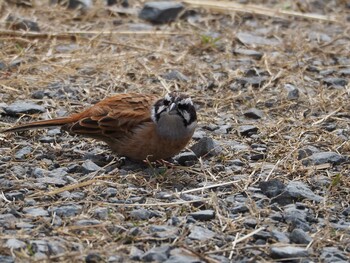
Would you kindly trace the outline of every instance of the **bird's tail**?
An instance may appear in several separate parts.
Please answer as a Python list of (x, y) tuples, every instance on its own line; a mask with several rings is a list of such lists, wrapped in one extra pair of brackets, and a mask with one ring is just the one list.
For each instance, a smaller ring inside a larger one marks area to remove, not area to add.
[(70, 117), (62, 117), (64, 118), (59, 118), (55, 119), (38, 121), (28, 123), (19, 125), (12, 128), (11, 128), (1, 131), (2, 133), (9, 132), (18, 132), (27, 130), (45, 128), (59, 126), (64, 126), (62, 125), (68, 124), (72, 122), (72, 118)]

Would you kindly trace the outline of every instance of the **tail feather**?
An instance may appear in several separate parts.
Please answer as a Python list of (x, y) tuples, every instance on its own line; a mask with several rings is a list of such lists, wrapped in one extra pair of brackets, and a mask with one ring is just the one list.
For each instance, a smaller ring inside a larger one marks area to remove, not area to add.
[(33, 129), (46, 128), (51, 127), (60, 126), (71, 123), (74, 121), (69, 117), (63, 117), (65, 118), (60, 118), (49, 120), (45, 120), (32, 122), (23, 124), (1, 131), (2, 133), (9, 132), (17, 132), (29, 130)]

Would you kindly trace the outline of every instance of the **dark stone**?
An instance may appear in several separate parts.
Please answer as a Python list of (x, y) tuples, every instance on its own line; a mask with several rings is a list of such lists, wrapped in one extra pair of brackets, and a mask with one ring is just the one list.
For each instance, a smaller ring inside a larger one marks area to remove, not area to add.
[(173, 157), (180, 165), (187, 166), (191, 166), (195, 164), (198, 160), (198, 157), (192, 152), (184, 152), (179, 154), (174, 157)]
[(13, 201), (24, 200), (24, 193), (20, 191), (14, 191), (6, 193), (5, 192), (5, 196), (8, 200)]
[(287, 235), (286, 234), (275, 229), (271, 230), (271, 236), (277, 241), (281, 243), (289, 243), (290, 241)]
[(131, 217), (138, 220), (147, 220), (152, 217), (152, 212), (148, 211), (150, 210), (144, 209), (136, 209), (132, 211), (131, 210), (130, 215)]
[(29, 31), (40, 32), (40, 29), (38, 23), (30, 20), (17, 17), (13, 16), (14, 15), (9, 15), (6, 20), (6, 22), (9, 28), (13, 30), (20, 30)]
[(82, 165), (83, 171), (86, 175), (87, 174), (97, 171), (101, 169), (102, 168), (90, 160), (86, 160)]
[(287, 84), (283, 87), (288, 91), (287, 98), (289, 100), (297, 100), (299, 97), (299, 89), (298, 89), (294, 86), (290, 84)]
[(37, 90), (39, 91), (34, 91), (31, 96), (33, 99), (43, 99), (45, 96), (45, 92), (41, 90)]
[(257, 60), (260, 60), (262, 57), (263, 55), (264, 54), (255, 50), (245, 49), (234, 49), (233, 52), (233, 54), (248, 56), (253, 58)]
[(245, 112), (244, 111), (244, 116), (248, 118), (257, 119), (261, 119), (263, 116), (263, 112), (255, 108), (252, 108), (250, 109)]
[(196, 220), (203, 221), (207, 221), (215, 218), (215, 211), (213, 210), (202, 210), (188, 214)]
[(101, 196), (106, 198), (115, 197), (118, 192), (119, 191), (115, 188), (110, 187), (106, 188), (106, 189), (102, 191)]
[(277, 196), (281, 194), (284, 190), (286, 186), (279, 180), (277, 179), (271, 179), (273, 180), (265, 181), (261, 181), (259, 184), (259, 186), (261, 190), (267, 197), (272, 198)]
[(73, 204), (67, 204), (69, 205), (65, 205), (54, 207), (49, 208), (49, 211), (52, 215), (54, 212), (57, 216), (64, 217), (72, 217), (78, 215), (82, 210), (82, 206)]
[[(175, 248), (170, 251), (170, 255), (169, 258), (163, 263), (201, 263), (203, 262), (199, 257), (192, 253), (190, 254), (189, 255), (188, 251), (182, 248)], [(217, 262), (223, 262), (221, 261), (214, 261)]]
[(108, 208), (106, 207), (97, 207), (99, 208), (95, 208), (93, 212), (94, 216), (95, 217), (99, 219), (106, 220), (108, 217)]
[(324, 83), (328, 86), (342, 86), (342, 87), (347, 85), (348, 81), (346, 79), (333, 77), (328, 77), (330, 78), (326, 78), (323, 80), (323, 84)]
[(237, 81), (240, 85), (245, 86), (251, 86), (255, 88), (258, 88), (262, 86), (263, 84), (267, 79), (267, 77), (265, 76), (255, 76), (251, 77), (248, 77), (238, 78)]
[(93, 3), (92, 2), (91, 0), (50, 0), (50, 4), (52, 5), (54, 4), (58, 4), (66, 6), (69, 9), (84, 9), (91, 8)]
[(256, 126), (250, 125), (243, 125), (238, 127), (238, 132), (239, 130), (240, 135), (245, 136), (251, 137), (250, 136), (257, 133), (258, 132), (258, 128)]
[(163, 262), (169, 258), (171, 247), (168, 245), (162, 245), (164, 246), (156, 247), (155, 247), (147, 251), (142, 255), (141, 260), (145, 262), (152, 262), (154, 261), (159, 262)]
[(0, 262), (3, 263), (15, 263), (15, 259), (11, 256), (0, 255)]
[(85, 262), (88, 263), (99, 263), (104, 262), (103, 258), (98, 254), (96, 253), (89, 253), (85, 258)]
[(216, 155), (220, 153), (222, 149), (221, 148), (221, 147), (216, 144), (212, 138), (208, 137), (204, 137), (201, 139), (191, 147), (191, 149), (197, 157), (208, 156), (208, 157)]
[(298, 160), (300, 160), (312, 155), (312, 154), (320, 152), (321, 151), (317, 148), (313, 146), (306, 146), (298, 150)]
[(311, 227), (309, 223), (306, 218), (307, 218), (307, 212), (304, 210), (299, 209), (295, 208), (295, 206), (294, 204), (287, 207), (285, 208), (284, 213), (284, 217), (285, 221), (289, 224), (294, 228), (299, 228), (305, 231), (311, 231)]
[(129, 253), (129, 257), (132, 261), (133, 260), (139, 261), (143, 255), (144, 253), (143, 251), (138, 248), (134, 246), (132, 246)]
[(308, 250), (304, 248), (299, 247), (289, 246), (282, 247), (276, 246), (278, 247), (271, 247), (271, 253), (270, 253), (272, 258), (279, 259), (298, 258), (307, 257), (309, 254)]
[(206, 228), (199, 226), (193, 226), (191, 229), (190, 234), (188, 237), (191, 239), (196, 240), (205, 241), (210, 239), (214, 237), (216, 233)]
[(320, 257), (321, 260), (322, 258), (322, 262), (327, 263), (333, 263), (335, 262), (340, 263), (344, 263), (348, 262), (349, 259), (347, 255), (345, 255), (343, 251), (341, 251), (336, 247), (324, 247), (322, 250)]
[(290, 238), (291, 242), (298, 244), (309, 244), (312, 240), (312, 239), (304, 230), (296, 228), (290, 234)]
[(45, 107), (29, 102), (21, 101), (17, 101), (13, 103), (3, 108), (5, 109), (6, 114), (13, 116), (15, 116), (19, 114), (30, 114), (41, 113), (45, 112)]
[(346, 157), (339, 154), (335, 152), (317, 152), (319, 153), (315, 153), (310, 156), (302, 161), (302, 164), (306, 166), (317, 165), (319, 165), (327, 163), (333, 164), (335, 165), (340, 164), (346, 161), (347, 159)]
[(142, 9), (139, 14), (139, 17), (148, 21), (155, 23), (168, 23), (174, 21), (177, 17), (179, 13), (183, 10), (184, 6), (180, 3), (169, 1), (161, 1), (159, 2), (147, 2)]

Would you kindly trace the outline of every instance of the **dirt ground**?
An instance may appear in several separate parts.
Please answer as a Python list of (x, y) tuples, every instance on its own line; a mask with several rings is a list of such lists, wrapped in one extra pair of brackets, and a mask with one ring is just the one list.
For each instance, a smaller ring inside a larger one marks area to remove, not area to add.
[[(347, 262), (350, 256), (350, 193), (349, 166), (350, 144), (349, 140), (350, 106), (350, 5), (348, 1), (337, 0), (257, 1), (183, 1), (184, 9), (174, 23), (154, 24), (137, 17), (146, 1), (120, 1), (108, 7), (104, 1), (92, 1), (92, 5), (84, 9), (71, 9), (58, 5), (49, 5), (49, 1), (2, 1), (0, 5), (0, 130), (31, 120), (47, 119), (78, 111), (114, 93), (134, 92), (160, 94), (175, 90), (189, 94), (198, 108), (199, 125), (191, 145), (203, 143), (203, 138), (214, 139), (210, 154), (182, 162), (176, 156), (170, 165), (140, 165), (115, 156), (104, 143), (69, 135), (56, 129), (30, 131), (14, 134), (0, 134), (0, 262), (56, 261), (61, 262), (276, 262), (289, 260), (293, 262)], [(27, 103), (31, 109), (25, 113), (8, 110), (14, 102)]]

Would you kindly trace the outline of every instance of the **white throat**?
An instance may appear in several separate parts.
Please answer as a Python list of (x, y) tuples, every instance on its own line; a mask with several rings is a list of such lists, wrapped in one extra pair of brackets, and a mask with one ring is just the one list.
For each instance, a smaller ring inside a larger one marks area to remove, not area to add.
[(192, 135), (196, 126), (196, 122), (194, 122), (187, 126), (185, 126), (183, 119), (179, 115), (175, 114), (173, 114), (163, 113), (156, 124), (157, 128), (157, 131), (160, 136), (169, 139), (176, 140), (186, 138)]

